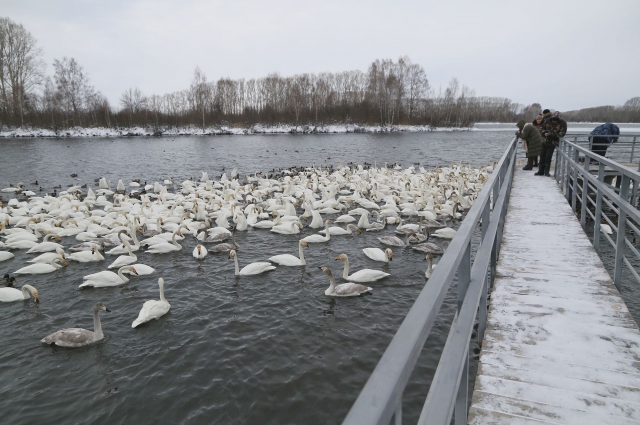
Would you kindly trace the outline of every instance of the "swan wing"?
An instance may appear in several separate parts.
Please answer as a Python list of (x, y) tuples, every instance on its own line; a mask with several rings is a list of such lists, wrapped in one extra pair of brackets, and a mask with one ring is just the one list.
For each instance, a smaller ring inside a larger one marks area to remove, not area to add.
[(348, 276), (347, 280), (355, 282), (370, 282), (379, 280), (389, 275), (390, 274), (378, 270), (368, 269), (363, 269), (356, 272), (349, 276)]
[(365, 292), (372, 291), (372, 288), (368, 287), (364, 285), (357, 284), (357, 283), (348, 282), (343, 284), (337, 285), (332, 295), (335, 296), (340, 296), (344, 297), (349, 296), (358, 296)]
[(123, 266), (131, 264), (137, 261), (137, 257), (133, 256), (126, 255), (122, 255), (117, 258), (112, 264), (107, 267), (110, 269), (115, 268), (119, 268)]
[(240, 272), (241, 275), (248, 275), (259, 274), (266, 271), (274, 270), (276, 267), (267, 262), (258, 262), (249, 264), (241, 269)]
[(385, 254), (381, 249), (377, 248), (363, 248), (363, 253), (369, 258), (375, 261), (381, 261), (386, 262), (385, 255)]
[(149, 300), (144, 303), (142, 308), (137, 319), (132, 323), (132, 328), (136, 327), (143, 323), (153, 320), (157, 319), (162, 316), (166, 314), (170, 309), (170, 305), (168, 302), (159, 300)]
[[(144, 264), (136, 263), (137, 264), (133, 264), (133, 266), (137, 272), (138, 276), (149, 275), (155, 272), (155, 269), (151, 267)], [(123, 274), (132, 274), (132, 272), (128, 270), (123, 270)]]
[(12, 302), (25, 299), (21, 291), (15, 288), (0, 288), (0, 302)]
[(299, 258), (293, 255), (289, 254), (284, 254), (282, 255), (278, 255), (270, 257), (269, 260), (270, 261), (283, 266), (298, 266), (302, 264)]
[(37, 263), (22, 268), (13, 273), (18, 274), (42, 274), (52, 272), (58, 269), (49, 264)]

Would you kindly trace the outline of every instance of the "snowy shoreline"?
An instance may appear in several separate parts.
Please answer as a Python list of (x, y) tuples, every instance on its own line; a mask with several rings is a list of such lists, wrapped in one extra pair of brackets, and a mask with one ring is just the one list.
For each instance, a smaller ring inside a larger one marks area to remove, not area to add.
[(204, 132), (199, 128), (194, 126), (182, 127), (163, 127), (156, 129), (152, 127), (114, 128), (85, 128), (77, 127), (65, 130), (59, 130), (57, 133), (50, 129), (32, 128), (4, 130), (0, 131), (0, 138), (12, 138), (29, 137), (52, 138), (95, 137), (129, 137), (152, 136), (186, 136), (209, 135), (242, 135), (265, 134), (329, 134), (352, 133), (380, 133), (403, 132), (457, 131), (472, 131), (472, 128), (441, 128), (426, 126), (411, 126), (407, 125), (389, 126), (330, 125), (324, 126), (289, 126), (283, 125), (271, 126), (255, 125), (249, 128), (213, 127), (206, 128)]

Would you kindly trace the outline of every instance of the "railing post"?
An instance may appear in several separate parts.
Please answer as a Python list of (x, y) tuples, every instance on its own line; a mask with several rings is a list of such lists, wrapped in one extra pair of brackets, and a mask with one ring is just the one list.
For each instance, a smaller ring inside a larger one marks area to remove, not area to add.
[(633, 164), (634, 151), (635, 149), (636, 135), (635, 137), (634, 135), (631, 149), (630, 160), (630, 164)]
[(590, 163), (590, 158), (585, 154), (585, 162), (584, 169), (583, 182), (581, 206), (581, 224), (584, 230), (586, 227), (586, 221), (588, 197), (588, 179), (585, 177), (590, 173), (589, 169)]
[(466, 425), (468, 416), (468, 392), (469, 372), (468, 347), (465, 354), (465, 361), (457, 396), (455, 404), (455, 425)]
[(571, 146), (568, 146), (566, 154), (566, 158), (567, 166), (566, 164), (565, 183), (564, 181), (565, 187), (565, 197), (569, 202), (570, 200), (570, 183), (571, 169), (572, 165), (569, 160), (571, 153), (571, 149), (576, 149)]
[[(577, 165), (572, 164), (573, 178), (572, 186), (571, 205), (574, 212), (577, 212), (577, 198), (578, 176), (578, 169)], [(578, 149), (574, 149), (573, 158), (574, 163), (576, 164), (578, 163), (579, 153)]]
[(485, 276), (484, 280), (483, 285), (482, 293), (479, 305), (478, 322), (477, 340), (480, 345), (482, 343), (485, 330), (486, 326), (486, 322), (488, 313), (488, 284), (489, 286), (488, 276)]
[[(602, 212), (602, 192), (600, 189), (599, 185), (597, 185), (596, 190), (597, 190), (596, 199), (596, 205), (594, 229), (594, 249), (599, 253), (600, 229), (601, 220)], [(599, 182), (604, 183), (604, 171), (605, 167), (603, 163), (599, 163), (598, 176)]]
[[(619, 214), (618, 219), (616, 243), (615, 263), (614, 274), (614, 283), (618, 290), (621, 291), (622, 272), (623, 264), (625, 242), (626, 224), (626, 213), (620, 205), (618, 207)], [(623, 201), (627, 200), (629, 188), (629, 177), (623, 174), (620, 189), (620, 197)]]

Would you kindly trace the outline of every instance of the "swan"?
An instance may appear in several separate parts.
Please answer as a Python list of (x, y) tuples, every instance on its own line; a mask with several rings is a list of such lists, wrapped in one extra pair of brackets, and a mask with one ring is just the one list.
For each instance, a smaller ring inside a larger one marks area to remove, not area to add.
[(183, 236), (179, 229), (173, 232), (172, 240), (171, 244), (165, 241), (165, 242), (154, 245), (148, 248), (146, 252), (155, 254), (159, 254), (173, 252), (182, 250), (182, 246), (176, 242), (176, 236)]
[(66, 259), (66, 254), (63, 249), (59, 248), (57, 248), (55, 254), (54, 252), (50, 252), (44, 253), (28, 261), (30, 263), (49, 263), (55, 258), (59, 256), (60, 256), (64, 259)]
[(137, 319), (132, 324), (132, 329), (146, 322), (160, 318), (170, 310), (170, 305), (165, 298), (164, 293), (164, 282), (163, 278), (159, 278), (158, 281), (160, 297), (160, 300), (149, 300), (144, 303)]
[(56, 262), (62, 262), (62, 265), (66, 266), (68, 263), (59, 256), (53, 259), (49, 264), (37, 263), (24, 267), (16, 271), (15, 274), (43, 274), (50, 273), (57, 270), (63, 266), (57, 266)]
[(0, 251), (0, 262), (8, 260), (14, 257), (14, 254), (10, 252), (6, 251)]
[(275, 225), (269, 230), (272, 232), (282, 234), (299, 234), (302, 226), (299, 221), (287, 221), (281, 224)]
[(303, 252), (303, 247), (308, 247), (307, 241), (301, 240), (299, 242), (299, 259), (293, 255), (289, 254), (285, 254), (273, 256), (269, 258), (269, 262), (270, 261), (282, 266), (302, 266), (306, 265), (306, 263)]
[(229, 254), (229, 258), (233, 258), (235, 263), (235, 275), (256, 275), (267, 271), (273, 270), (277, 267), (268, 262), (261, 262), (251, 263), (242, 268), (242, 270), (239, 270), (239, 267), (236, 252), (235, 250), (231, 250)]
[(118, 286), (128, 282), (130, 280), (122, 274), (126, 269), (137, 275), (136, 269), (132, 266), (124, 266), (119, 269), (117, 274), (110, 271), (103, 271), (85, 276), (82, 278), (86, 281), (79, 286), (80, 288), (92, 286), (95, 287), (105, 287)]
[[(355, 232), (359, 233), (363, 232), (358, 227), (353, 224), (348, 224), (346, 228), (342, 228), (338, 226), (334, 226), (329, 228), (329, 232), (332, 236), (343, 235), (348, 235), (353, 234), (353, 231), (357, 231)], [(325, 234), (326, 234), (326, 230), (322, 230), (318, 233)]]
[(337, 285), (330, 269), (326, 267), (318, 267), (330, 278), (330, 287), (325, 291), (325, 295), (330, 296), (339, 297), (343, 297), (358, 296), (366, 292), (371, 292), (373, 288), (351, 282), (344, 283), (339, 285)]
[(132, 252), (130, 243), (125, 239), (124, 244), (130, 253), (127, 255), (121, 255), (112, 263), (108, 267), (108, 269), (117, 268), (135, 263), (137, 260), (137, 256)]
[[(140, 276), (149, 275), (155, 272), (155, 269), (151, 267), (144, 264), (138, 263), (132, 265), (136, 272), (136, 275)], [(132, 274), (134, 273), (130, 270), (125, 269), (124, 271), (123, 269), (123, 274)]]
[(30, 285), (24, 285), (20, 290), (10, 287), (0, 288), (0, 302), (12, 302), (22, 300), (29, 300), (32, 294), (35, 302), (39, 303), (38, 291), (34, 287)]
[(430, 253), (426, 255), (426, 260), (428, 261), (428, 265), (426, 270), (425, 272), (425, 276), (428, 280), (432, 275), (433, 271), (433, 269), (437, 266), (433, 264), (433, 255)]
[(224, 243), (218, 244), (210, 248), (209, 247), (209, 252), (217, 253), (222, 252), (228, 252), (232, 250), (237, 249), (236, 250), (240, 248), (238, 244), (235, 241), (235, 234), (236, 233), (232, 234), (232, 242), (230, 243)]
[(435, 230), (432, 234), (434, 237), (446, 239), (452, 239), (454, 238), (456, 234), (456, 230), (453, 229), (449, 227), (445, 227), (445, 228)]
[(436, 255), (441, 255), (444, 253), (446, 242), (441, 246), (435, 243), (430, 242), (427, 242), (412, 246), (413, 249), (421, 252), (428, 253)]
[(54, 251), (58, 248), (64, 248), (60, 243), (49, 242), (49, 238), (55, 237), (59, 242), (62, 239), (58, 236), (53, 234), (49, 234), (44, 237), (43, 242), (36, 245), (30, 248), (26, 253), (37, 253)]
[(385, 277), (389, 276), (390, 274), (378, 270), (368, 269), (363, 269), (356, 272), (349, 276), (349, 261), (347, 255), (343, 253), (338, 256), (335, 260), (343, 260), (344, 262), (343, 279), (356, 282), (371, 282), (376, 281)]
[(52, 333), (41, 340), (42, 343), (49, 344), (54, 344), (61, 347), (75, 348), (84, 346), (100, 340), (104, 338), (99, 317), (99, 311), (111, 312), (103, 303), (97, 303), (93, 309), (94, 330), (93, 332), (80, 328), (71, 328), (65, 329)]
[(208, 254), (208, 250), (203, 246), (199, 244), (194, 248), (194, 249), (192, 254), (194, 258), (199, 259), (204, 259)]
[(346, 214), (344, 215), (342, 215), (335, 220), (333, 221), (336, 223), (346, 223), (346, 224), (355, 222), (356, 220), (352, 215)]
[(392, 259), (393, 254), (391, 249), (389, 247), (383, 251), (378, 248), (365, 248), (361, 251), (369, 258), (373, 260), (388, 263), (393, 260)]
[(358, 227), (365, 230), (369, 228), (370, 226), (370, 224), (368, 220), (368, 211), (364, 210), (366, 211), (362, 213), (360, 219), (358, 223)]
[(377, 239), (382, 243), (386, 245), (394, 246), (405, 247), (410, 245), (409, 240), (409, 238), (413, 235), (415, 235), (415, 233), (410, 233), (405, 236), (405, 240), (403, 241), (397, 237), (395, 236), (388, 236), (378, 237)]
[(90, 251), (81, 251), (73, 253), (68, 256), (69, 259), (74, 261), (86, 263), (87, 262), (93, 262), (104, 261), (105, 259), (96, 247), (97, 246), (93, 246)]
[[(138, 251), (141, 245), (137, 238), (137, 231), (140, 227), (133, 225), (129, 230), (129, 232), (133, 241), (134, 245), (130, 246), (130, 251)], [(121, 254), (127, 254), (128, 250), (123, 244), (119, 244), (106, 253), (112, 255)], [(125, 239), (125, 235), (122, 234), (127, 230), (122, 230), (118, 233), (118, 237), (122, 243)]]
[(329, 225), (333, 223), (333, 221), (331, 220), (326, 220), (325, 225), (325, 236), (322, 236), (318, 234), (311, 235), (301, 239), (308, 243), (315, 243), (328, 242), (330, 239), (331, 233), (328, 231)]

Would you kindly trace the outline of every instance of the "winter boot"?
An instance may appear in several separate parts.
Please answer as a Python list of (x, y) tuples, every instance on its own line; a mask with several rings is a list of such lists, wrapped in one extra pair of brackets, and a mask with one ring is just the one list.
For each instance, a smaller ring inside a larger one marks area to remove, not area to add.
[(539, 156), (535, 156), (534, 159), (533, 167), (537, 167), (539, 166), (538, 157)]
[(534, 157), (531, 157), (527, 158), (527, 163), (523, 169), (524, 170), (532, 170), (533, 168)]
[(533, 175), (539, 176), (543, 176), (545, 173), (545, 168), (546, 168), (544, 164), (540, 163), (538, 172)]

